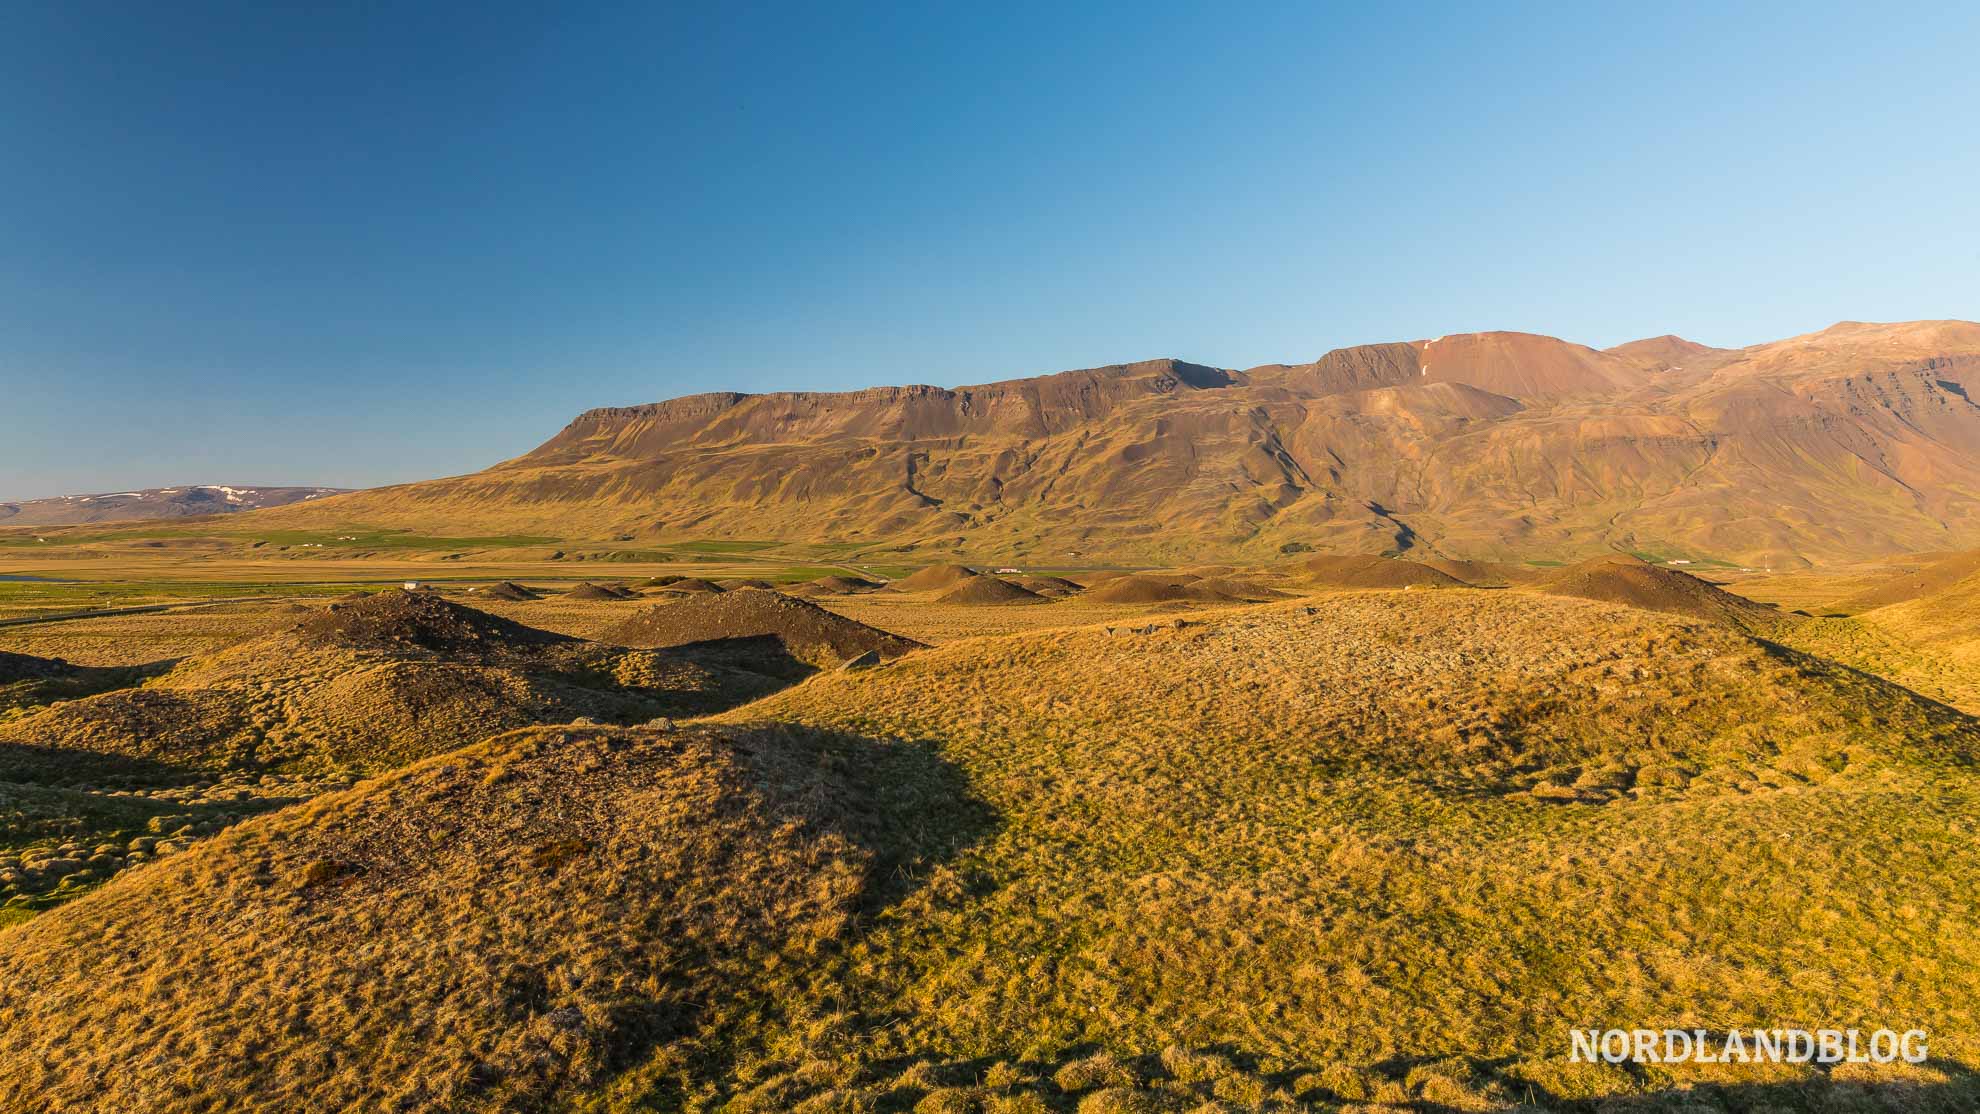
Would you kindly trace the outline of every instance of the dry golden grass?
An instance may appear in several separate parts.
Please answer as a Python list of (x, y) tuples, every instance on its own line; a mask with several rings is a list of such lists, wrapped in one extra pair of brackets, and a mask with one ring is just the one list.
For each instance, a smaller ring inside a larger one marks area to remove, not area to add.
[(240, 827), (0, 937), (0, 1108), (12, 1110), (527, 1110), (604, 1083), (649, 1047), (689, 1036), (712, 1000), (734, 1002), (825, 948), (906, 867), (895, 832), (911, 823), (922, 838), (949, 819), (938, 770), (904, 747), (736, 730), (536, 730), (506, 736)]
[[(703, 713), (761, 695), (786, 682), (680, 653), (601, 646), (517, 625), (423, 594), (391, 591), (290, 614), (287, 625), (224, 650), (189, 658), (163, 672), (99, 669), (64, 678), (0, 686), (6, 700), (78, 696), (38, 708), (0, 709), (0, 900), (16, 911), (57, 904), (135, 864), (252, 814), (515, 727), (582, 719), (621, 723)], [(62, 684), (81, 685), (93, 696), (48, 690)]]
[[(1979, 1108), (1980, 872), (1976, 721), (1878, 679), (1712, 623), (1535, 591), (1345, 592), (1262, 606), (1106, 605), (1075, 597), (1026, 607), (939, 605), (933, 592), (824, 596), (814, 603), (935, 646), (862, 673), (827, 673), (684, 730), (536, 729), (438, 756), (347, 791), (236, 823), (298, 789), (277, 784), (238, 806), (229, 772), (158, 797), (91, 798), (126, 827), (163, 808), (227, 829), (0, 934), (0, 1014), (31, 1021), (0, 1028), (0, 1109), (34, 1100), (47, 1108), (822, 1111), (1473, 1110), (1966, 1110)], [(1933, 1064), (1909, 1069), (1608, 1068), (1566, 1063), (1569, 1026), (1916, 1026), (1932, 1031)], [(1775, 636), (1929, 687), (1925, 664), (1954, 662), (1965, 614), (1917, 606), (1912, 612), (1770, 627)], [(475, 605), (546, 630), (592, 637), (646, 604), (552, 598)], [(476, 724), (522, 697), (499, 692), (482, 713), (400, 721), (431, 740), (373, 769), (480, 737)], [(205, 693), (270, 676), (249, 644), (182, 667)], [(367, 701), (326, 687), (308, 722), (386, 723)], [(419, 666), (518, 670), (515, 662), (447, 660)], [(352, 678), (373, 667), (338, 659), (322, 672)]]
[(1902, 565), (1874, 585), (1855, 589), (1854, 602), (1893, 600), (1846, 616), (1823, 615), (1779, 635), (1787, 643), (1888, 678), (1970, 712), (1980, 713), (1980, 574), (1970, 572), (1980, 554), (1955, 554), (1917, 568)]
[(0, 650), (62, 658), (81, 664), (96, 666), (130, 666), (173, 660), (226, 648), (298, 617), (304, 608), (321, 606), (320, 602), (270, 601), (253, 603), (204, 605), (173, 611), (72, 620), (64, 622), (0, 628)]
[(1208, 615), (1235, 605), (1197, 604), (1112, 604), (1087, 600), (1081, 595), (1069, 596), (1041, 606), (950, 605), (937, 603), (932, 595), (883, 592), (814, 598), (812, 602), (849, 618), (930, 644), (973, 638), (1075, 627), (1098, 623), (1164, 620), (1177, 616)]
[(1934, 1032), (1936, 1055), (1971, 1063), (1980, 969), (1973, 722), (1886, 684), (1704, 624), (1578, 601), (1453, 591), (1355, 595), (1235, 612), (1184, 630), (1121, 638), (1098, 629), (951, 644), (859, 676), (826, 676), (721, 717), (920, 741), (957, 766), (999, 825), (771, 1010), (784, 1024), (734, 1018), (740, 1075), (790, 1105), (843, 1091), (880, 1064), (925, 1061), (953, 1077), (987, 1063), (1062, 1064), (1095, 1045), (1131, 1060), (1174, 1044), (1228, 1050), (1273, 1087), (1335, 1064), (1365, 1075), (1380, 1064), (1451, 1057), (1480, 1066), (1504, 1093), (1558, 1098), (1660, 1089), (1688, 1076), (1652, 1068), (1638, 1077), (1565, 1065), (1568, 1025), (1916, 1024)]

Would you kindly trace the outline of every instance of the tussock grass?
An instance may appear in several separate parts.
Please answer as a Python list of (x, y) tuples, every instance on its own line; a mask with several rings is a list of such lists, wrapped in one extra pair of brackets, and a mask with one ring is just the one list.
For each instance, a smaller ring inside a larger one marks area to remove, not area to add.
[[(0, 721), (0, 854), (0, 898), (14, 908), (42, 908), (243, 818), (510, 728), (576, 720), (630, 723), (713, 711), (771, 691), (782, 681), (667, 652), (603, 646), (531, 628), (424, 594), (391, 591), (293, 615), (288, 625), (235, 647), (185, 660), (144, 684), (57, 703)], [(56, 681), (135, 673), (131, 670), (66, 671)], [(49, 851), (52, 865), (22, 858)]]
[[(0, 935), (0, 1013), (29, 1022), (0, 1028), (0, 1106), (267, 1109), (878, 1111), (1797, 1110), (1973, 1110), (1980, 995), (1980, 724), (1880, 679), (1716, 622), (1520, 591), (1343, 592), (1290, 603), (1188, 610), (1184, 623), (1117, 624), (1130, 610), (1069, 600), (1025, 608), (945, 608), (886, 592), (830, 601), (834, 610), (947, 624), (941, 644), (856, 673), (830, 672), (683, 728), (531, 728), (237, 826)], [(1934, 1063), (1921, 1068), (1610, 1067), (1567, 1063), (1570, 1026), (1918, 1028), (1931, 1031)], [(972, 637), (985, 624), (1042, 625), (1041, 612), (1096, 625)]]
[(712, 1001), (739, 1002), (833, 944), (866, 904), (889, 900), (926, 850), (963, 838), (971, 817), (938, 767), (913, 748), (816, 733), (680, 728), (674, 730), (525, 730), (248, 824), (0, 936), (0, 1106), (9, 1109), (527, 1109), (601, 1085), (656, 1044), (692, 1061), (691, 1035)]
[[(1883, 682), (1705, 623), (1573, 600), (1453, 590), (1439, 593), (1357, 594), (1227, 613), (1198, 625), (1120, 640), (1095, 630), (952, 643), (858, 676), (827, 676), (723, 716), (922, 741), (957, 767), (1000, 819), (996, 832), (895, 908), (779, 1005), (787, 1025), (737, 1024), (739, 1074), (775, 1077), (797, 1064), (1069, 1062), (1083, 1046), (1133, 1059), (1172, 1045), (1227, 1049), (1279, 1086), (1287, 1073), (1440, 1058), (1494, 1063), (1505, 1085), (1480, 1099), (1651, 1092), (1691, 1081), (1680, 1070), (1596, 1073), (1566, 1065), (1568, 1025), (1916, 1025), (1933, 1031), (1935, 1056), (1971, 1061), (1980, 965), (1973, 721)], [(1453, 1105), (1394, 1079), (1370, 1082), (1366, 1100)]]

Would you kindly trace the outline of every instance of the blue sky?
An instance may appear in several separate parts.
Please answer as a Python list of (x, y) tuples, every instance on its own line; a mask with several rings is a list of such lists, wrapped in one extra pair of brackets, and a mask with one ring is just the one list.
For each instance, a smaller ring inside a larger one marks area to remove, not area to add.
[(0, 499), (189, 482), (369, 484), (464, 472), (532, 448), (580, 410), (715, 389), (845, 388), (893, 382), (967, 383), (1167, 355), (1231, 367), (1310, 358), (1339, 345), (1493, 328), (1546, 332), (1601, 346), (1667, 331), (1732, 346), (1855, 320), (1980, 316), (1979, 8), (1637, 5), (1092, 5), (331, 5), (0, 3)]

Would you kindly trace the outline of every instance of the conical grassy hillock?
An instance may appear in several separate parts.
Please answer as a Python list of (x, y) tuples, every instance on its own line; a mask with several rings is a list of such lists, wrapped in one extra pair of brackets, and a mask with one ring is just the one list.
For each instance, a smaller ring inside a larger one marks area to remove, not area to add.
[(1757, 632), (1771, 632), (1782, 623), (1776, 610), (1749, 600), (1681, 570), (1649, 563), (1629, 555), (1615, 554), (1590, 560), (1556, 570), (1534, 581), (1540, 590), (1557, 595), (1591, 599), (1722, 622)]
[(694, 653), (701, 658), (795, 679), (816, 669), (829, 668), (871, 651), (889, 659), (919, 648), (922, 644), (838, 615), (806, 600), (773, 591), (746, 588), (713, 595), (696, 595), (646, 608), (604, 631), (601, 637), (610, 642), (635, 647), (673, 648)]
[(700, 1031), (713, 1003), (738, 1001), (839, 944), (866, 905), (888, 899), (918, 851), (967, 837), (968, 811), (928, 754), (892, 744), (812, 733), (682, 728), (661, 730), (543, 729), (511, 734), (255, 821), (0, 935), (0, 1109), (531, 1111), (604, 1085), (629, 1064)]
[[(186, 660), (149, 684), (55, 705), (0, 727), (0, 741), (96, 756), (117, 755), (193, 770), (266, 769), (313, 773), (373, 773), (445, 751), (500, 730), (585, 717), (617, 723), (710, 711), (764, 693), (773, 681), (655, 651), (629, 651), (539, 630), (425, 593), (394, 591), (351, 599), (239, 646)], [(48, 780), (55, 772), (42, 753), (33, 780)], [(7, 752), (0, 750), (0, 776), (7, 770)]]
[[(514, 728), (580, 720), (621, 724), (705, 713), (761, 696), (784, 681), (661, 650), (628, 650), (539, 631), (425, 594), (394, 592), (350, 601), (229, 649), (188, 659), (148, 681), (133, 675), (121, 689), (59, 701), (0, 721), (0, 905), (20, 900), (37, 905), (75, 896), (78, 883), (98, 883), (155, 852), (148, 839), (170, 850), (251, 815)], [(26, 856), (71, 844), (94, 850), (88, 869), (36, 868), (3, 857), (15, 845)]]
[(90, 667), (73, 664), (63, 659), (0, 651), (0, 718), (50, 703), (137, 684), (147, 676), (159, 671), (158, 667)]

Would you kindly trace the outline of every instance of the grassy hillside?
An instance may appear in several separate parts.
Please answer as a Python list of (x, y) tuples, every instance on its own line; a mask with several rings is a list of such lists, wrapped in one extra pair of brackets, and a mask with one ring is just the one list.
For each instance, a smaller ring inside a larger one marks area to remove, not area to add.
[[(142, 1049), (175, 1074), (129, 1083), (200, 1104), (384, 1104), (520, 1111), (551, 1104), (668, 1110), (1118, 1110), (1328, 1108), (1369, 1099), (1455, 1109), (1663, 1094), (1678, 1084), (1725, 1084), (1783, 1108), (1827, 1108), (1845, 1079), (1913, 1104), (1967, 1099), (1980, 967), (1973, 720), (1893, 686), (1701, 621), (1579, 600), (1448, 590), (1348, 594), (1160, 620), (1148, 634), (1094, 627), (950, 642), (859, 673), (828, 673), (693, 728), (526, 731), (246, 824), (0, 936), (0, 1002), (23, 1017), (65, 1018), (0, 1036), (1, 1094), (80, 1096), (114, 1049)], [(1569, 1025), (1892, 1025), (1930, 1029), (1936, 1068), (1848, 1068), (1823, 1081), (1779, 1069), (1566, 1066)]]
[[(1180, 1046), (1223, 1049), (1293, 1093), (1379, 1087), (1377, 1065), (1457, 1058), (1510, 1092), (1566, 1097), (1663, 1085), (1673, 1079), (1563, 1065), (1569, 1020), (1685, 1026), (1910, 1017), (1970, 1057), (1956, 1042), (1974, 1032), (1976, 856), (1972, 721), (1885, 684), (1710, 627), (1597, 605), (1448, 592), (1334, 597), (1124, 640), (1100, 632), (951, 645), (862, 676), (824, 678), (728, 715), (924, 741), (959, 767), (1000, 820), (998, 831), (875, 927), (826, 979), (831, 1005), (799, 995), (792, 1016), (839, 1015), (824, 1035), (802, 1026), (747, 1029), (783, 1097), (828, 1090), (898, 1056), (943, 1073), (997, 1059), (1061, 1066), (1098, 1047), (1128, 1059)], [(1316, 1081), (1348, 1065), (1358, 1084)]]
[(298, 606), (270, 631), (224, 649), (151, 668), (91, 669), (24, 655), (0, 654), (0, 663), (22, 679), (0, 686), (0, 901), (16, 913), (62, 903), (115, 876), (249, 817), (511, 728), (583, 719), (624, 724), (703, 713), (759, 696), (787, 682), (747, 669), (763, 656), (733, 651), (718, 662), (664, 650), (631, 650), (553, 634), (422, 593), (393, 590), (315, 608)]
[[(855, 673), (833, 671), (686, 728), (543, 728), (512, 734), (247, 823), (0, 935), (0, 1010), (31, 1022), (0, 1031), (0, 1098), (78, 1110), (155, 1095), (180, 1107), (805, 1111), (1471, 1110), (1525, 1104), (1571, 1109), (1972, 1109), (1980, 1008), (1979, 722), (1893, 685), (1703, 620), (1525, 592), (1369, 592), (946, 643)], [(1933, 1064), (1917, 1067), (1619, 1069), (1566, 1063), (1569, 1027), (1916, 1026), (1932, 1033)]]
[(737, 1001), (836, 939), (866, 903), (884, 901), (913, 860), (901, 848), (908, 831), (922, 847), (962, 820), (924, 754), (879, 744), (720, 730), (518, 732), (246, 825), (0, 937), (0, 1107), (74, 1110), (531, 1109), (600, 1084), (655, 1045), (689, 1036), (712, 1000)]
[(1793, 645), (1888, 678), (1970, 712), (1980, 713), (1980, 574), (1972, 571), (1980, 561), (1980, 553), (1953, 554), (1918, 572), (1904, 572), (1858, 595), (1853, 602), (1877, 604), (1850, 616), (1826, 616), (1781, 632), (1781, 638)]

